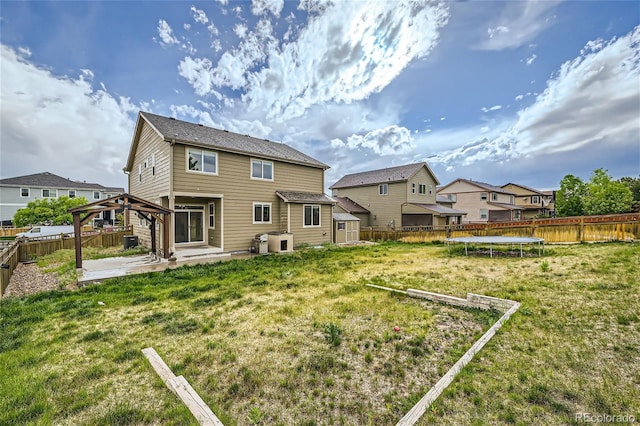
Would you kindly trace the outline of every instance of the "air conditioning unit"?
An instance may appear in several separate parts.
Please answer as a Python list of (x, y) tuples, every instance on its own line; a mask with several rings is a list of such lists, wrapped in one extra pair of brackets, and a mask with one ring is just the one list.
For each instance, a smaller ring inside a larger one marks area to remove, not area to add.
[(269, 252), (293, 252), (293, 235), (289, 233), (281, 232), (272, 232), (268, 234), (268, 246)]

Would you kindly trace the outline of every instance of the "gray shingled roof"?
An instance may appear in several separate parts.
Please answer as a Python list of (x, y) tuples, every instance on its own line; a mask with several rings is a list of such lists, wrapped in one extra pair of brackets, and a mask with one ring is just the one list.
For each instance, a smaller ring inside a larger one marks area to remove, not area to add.
[(108, 192), (124, 192), (124, 188), (106, 187), (100, 184), (74, 181), (59, 176), (49, 172), (40, 173), (15, 177), (2, 179), (0, 181), (0, 185), (13, 186), (26, 186), (48, 188), (78, 189), (97, 190)]
[(437, 213), (442, 216), (457, 216), (466, 215), (467, 212), (447, 207), (437, 204), (410, 203), (411, 205), (419, 207)]
[(505, 186), (512, 185), (517, 186), (526, 190), (542, 195), (545, 195), (542, 193), (543, 192), (536, 189), (523, 185), (515, 183), (510, 182), (502, 186), (502, 188), (507, 187)]
[(330, 187), (330, 189), (336, 189), (369, 185), (390, 182), (399, 182), (406, 181), (418, 170), (427, 164), (425, 162), (405, 165), (370, 171), (345, 175)]
[(185, 144), (210, 147), (219, 150), (257, 156), (265, 158), (306, 165), (319, 168), (328, 169), (329, 166), (311, 157), (284, 144), (218, 129), (198, 124), (183, 121), (146, 112), (140, 112), (140, 115), (153, 125), (166, 141), (174, 141)]
[(312, 193), (293, 191), (283, 191), (279, 190), (275, 193), (284, 201), (290, 203), (304, 203), (327, 204), (336, 204), (335, 200), (321, 193)]
[(500, 207), (510, 210), (525, 210), (524, 207), (519, 206), (512, 204), (500, 203), (492, 202), (488, 202), (488, 204), (494, 205)]
[(359, 221), (360, 219), (348, 213), (333, 213), (333, 220), (340, 221)]
[(457, 182), (465, 182), (476, 186), (489, 192), (494, 192), (507, 194), (516, 195), (512, 192), (504, 189), (487, 183), (476, 181), (469, 179), (465, 179), (459, 178), (442, 187), (437, 188), (437, 191), (440, 191)]
[(370, 211), (365, 208), (354, 201), (347, 197), (339, 197), (335, 196), (337, 197), (333, 197), (337, 202), (339, 206), (350, 213), (370, 213)]

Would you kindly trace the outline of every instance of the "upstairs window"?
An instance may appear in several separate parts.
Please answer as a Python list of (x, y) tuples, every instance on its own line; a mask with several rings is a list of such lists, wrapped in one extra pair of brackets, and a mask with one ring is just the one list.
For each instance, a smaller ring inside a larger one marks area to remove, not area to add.
[(320, 227), (320, 205), (304, 205), (304, 227)]
[(431, 185), (428, 185), (428, 192), (430, 196), (433, 195), (433, 185), (429, 184)]
[(387, 195), (388, 193), (388, 184), (384, 183), (379, 185), (379, 195)]
[(491, 193), (491, 197), (492, 201), (498, 201), (498, 194), (496, 193)]
[(457, 194), (447, 194), (447, 197), (450, 201), (455, 202), (457, 201)]
[(251, 160), (251, 178), (254, 179), (269, 180), (273, 180), (273, 162), (269, 161), (257, 160)]
[(155, 170), (156, 162), (155, 153), (153, 153), (151, 157), (150, 163), (151, 163), (152, 172), (152, 176), (155, 176)]
[(418, 190), (419, 194), (423, 194), (422, 195), (426, 194), (426, 185), (424, 184), (419, 184)]
[(213, 152), (190, 148), (187, 151), (187, 170), (189, 171), (213, 174), (217, 174), (217, 154)]
[(68, 193), (68, 197), (71, 198), (75, 198), (76, 196), (76, 191), (74, 190), (69, 190)]
[(411, 193), (414, 194), (416, 193), (416, 185), (417, 184), (413, 183), (411, 185)]
[(482, 192), (480, 195), (480, 199), (483, 200), (487, 200), (488, 194), (486, 192)]
[(21, 197), (29, 197), (30, 195), (30, 189), (28, 188), (21, 188), (20, 191)]
[(253, 203), (254, 214), (254, 218), (253, 223), (256, 224), (262, 224), (271, 223), (271, 203)]
[(42, 189), (42, 197), (45, 198), (56, 198), (57, 196), (57, 190), (55, 189)]
[(538, 196), (532, 196), (531, 199), (531, 203), (534, 204), (539, 204), (540, 202), (540, 197)]
[(93, 199), (98, 200), (100, 199), (100, 192), (98, 191), (94, 191), (93, 194)]

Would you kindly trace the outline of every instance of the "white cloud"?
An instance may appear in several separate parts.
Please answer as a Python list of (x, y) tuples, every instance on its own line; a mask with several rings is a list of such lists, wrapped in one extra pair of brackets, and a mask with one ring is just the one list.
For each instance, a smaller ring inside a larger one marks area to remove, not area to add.
[(494, 111), (502, 109), (502, 106), (500, 105), (495, 105), (488, 108), (487, 107), (483, 107), (482, 106), (481, 111), (485, 112)]
[(244, 24), (243, 23), (239, 23), (234, 26), (234, 32), (240, 39), (244, 39), (247, 35), (248, 31), (248, 27)]
[(531, 65), (535, 60), (536, 60), (537, 56), (536, 54), (532, 54), (530, 57), (525, 60), (527, 66)]
[(191, 74), (188, 80), (198, 91), (205, 87), (229, 87), (243, 92), (242, 99), (249, 111), (261, 111), (269, 121), (282, 121), (301, 116), (312, 106), (330, 103), (349, 103), (362, 100), (386, 87), (411, 61), (427, 56), (437, 43), (440, 29), (448, 21), (448, 9), (446, 5), (424, 1), (415, 3), (375, 2), (367, 3), (355, 2), (328, 4), (321, 15), (310, 18), (306, 26), (297, 33), (297, 38), (281, 45), (273, 36), (270, 24), (260, 21), (256, 29), (248, 34), (238, 47), (223, 53), (215, 67), (211, 67), (208, 77), (205, 73)]
[(195, 22), (199, 23), (204, 24), (206, 25), (209, 21), (209, 19), (204, 11), (204, 10), (197, 9), (195, 6), (191, 6), (190, 10), (192, 13), (193, 18)]
[[(637, 144), (640, 131), (640, 83), (640, 25), (623, 37), (600, 43), (589, 43), (580, 56), (573, 60), (565, 62), (547, 82), (547, 86), (543, 93), (539, 94), (532, 105), (519, 111), (516, 119), (503, 122), (491, 136), (461, 139), (472, 141), (463, 147), (442, 152), (432, 159), (451, 168), (486, 161), (500, 162), (543, 155), (568, 156), (565, 161), (570, 164), (578, 151), (582, 158), (589, 155), (584, 149), (605, 146), (612, 156), (617, 148)], [(594, 168), (605, 158), (594, 158)]]
[[(244, 88), (247, 84), (247, 78), (251, 75), (250, 70), (258, 64), (264, 63), (269, 52), (275, 49), (278, 43), (272, 33), (271, 23), (266, 20), (260, 20), (256, 25), (255, 30), (245, 35), (238, 47), (222, 54), (216, 66), (212, 67), (212, 62), (206, 58), (195, 58), (187, 57), (183, 59), (179, 65), (179, 74), (187, 79), (199, 95), (203, 96), (217, 87), (229, 87), (235, 90)], [(243, 34), (243, 25), (237, 25), (236, 30), (239, 35)]]
[(284, 6), (284, 0), (252, 0), (251, 10), (254, 15), (259, 16), (266, 14), (267, 11), (272, 13), (275, 17), (279, 17), (282, 10)]
[(331, 146), (335, 148), (347, 147), (352, 150), (361, 148), (370, 149), (376, 154), (381, 155), (393, 155), (406, 153), (410, 151), (413, 147), (412, 143), (413, 139), (410, 131), (406, 128), (393, 125), (385, 128), (373, 130), (363, 135), (359, 135), (355, 134), (348, 137), (346, 142), (336, 138), (331, 141)]
[(516, 48), (528, 44), (536, 38), (539, 34), (550, 26), (555, 22), (553, 11), (561, 1), (553, 0), (542, 1), (538, 0), (527, 0), (525, 1), (518, 1), (504, 2), (504, 9), (502, 14), (487, 30), (488, 37), (479, 43), (476, 48), (483, 50), (500, 50)]
[(161, 40), (161, 44), (168, 46), (179, 43), (178, 39), (174, 36), (173, 31), (169, 24), (160, 18), (157, 29)]
[(2, 76), (1, 95), (2, 102), (12, 108), (3, 108), (0, 120), (0, 138), (2, 142), (1, 168), (3, 177), (16, 176), (47, 171), (76, 180), (81, 179), (109, 186), (126, 186), (126, 179), (122, 169), (125, 165), (134, 124), (130, 117), (138, 110), (128, 98), (116, 97), (106, 91), (103, 84), (98, 90), (92, 88), (93, 72), (84, 69), (78, 78), (55, 76), (49, 71), (38, 67), (10, 48), (2, 44), (1, 51)]
[(212, 23), (208, 26), (207, 25), (207, 29), (212, 36), (215, 36), (219, 35), (219, 31), (216, 26)]
[(524, 95), (520, 95), (522, 94), (518, 95), (515, 98), (516, 101), (522, 100), (524, 97)]
[(21, 56), (25, 58), (29, 58), (32, 54), (31, 50), (27, 47), (18, 47), (18, 51), (20, 55)]
[(191, 29), (191, 24), (185, 23), (184, 25), (183, 23), (183, 28), (188, 31)]

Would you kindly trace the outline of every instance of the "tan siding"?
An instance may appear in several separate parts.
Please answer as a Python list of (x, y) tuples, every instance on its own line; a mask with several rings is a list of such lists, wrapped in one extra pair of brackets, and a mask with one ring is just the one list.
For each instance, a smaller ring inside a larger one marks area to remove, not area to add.
[[(407, 201), (411, 203), (436, 204), (436, 182), (433, 176), (423, 167), (406, 183), (407, 195)], [(426, 194), (419, 194), (419, 184), (426, 185)], [(431, 185), (432, 190), (432, 194), (429, 196), (429, 185)], [(412, 193), (412, 184), (415, 184), (415, 193)]]
[(401, 227), (401, 205), (407, 201), (407, 186), (405, 181), (398, 183), (388, 183), (388, 195), (379, 195), (378, 185), (350, 188), (342, 188), (338, 190), (337, 196), (344, 197), (348, 197), (370, 211), (368, 226), (383, 227), (388, 226), (393, 220), (395, 227)]
[(202, 173), (186, 172), (186, 157), (184, 145), (174, 145), (174, 192), (194, 192), (227, 194), (231, 192), (249, 194), (272, 194), (277, 190), (299, 191), (323, 193), (322, 181), (324, 173), (322, 169), (274, 161), (274, 181), (269, 181), (250, 179), (250, 162), (252, 157), (237, 154), (222, 152), (217, 152), (218, 158), (218, 175), (213, 175)]
[[(256, 234), (278, 231), (286, 231), (286, 206), (275, 193), (276, 190), (284, 190), (323, 193), (323, 170), (321, 169), (279, 162), (274, 162), (274, 181), (255, 180), (250, 178), (251, 157), (218, 151), (218, 175), (211, 175), (186, 172), (186, 153), (184, 145), (174, 145), (174, 191), (179, 192), (210, 194), (222, 194), (224, 198), (224, 235), (224, 251), (247, 250)], [(271, 224), (253, 224), (253, 202), (271, 203)], [(312, 241), (306, 241), (304, 235), (294, 234), (294, 239), (311, 244), (315, 244), (316, 236), (312, 236)]]
[[(170, 169), (169, 165), (170, 159), (170, 146), (143, 120), (138, 146), (133, 161), (133, 167), (128, 177), (129, 188), (128, 192), (145, 200), (168, 207), (167, 199), (162, 200), (160, 195), (166, 195), (169, 189)], [(130, 212), (130, 223), (133, 227), (133, 233), (139, 237), (139, 243), (147, 247), (151, 248), (151, 237), (148, 225), (141, 226), (136, 213)], [(161, 232), (157, 232), (157, 249), (161, 250)], [(155, 153), (155, 174), (152, 173), (153, 167), (150, 160)], [(139, 164), (142, 164), (142, 182), (139, 181)], [(148, 164), (146, 168), (143, 167), (146, 160)]]
[(303, 222), (304, 218), (303, 214), (303, 204), (290, 204), (291, 215), (290, 220), (291, 226), (291, 230), (294, 240), (294, 248), (303, 244), (318, 245), (331, 242), (332, 216), (332, 210), (331, 205), (321, 205), (321, 227), (303, 227)]
[[(129, 176), (129, 193), (155, 203), (159, 203), (159, 197), (168, 193), (169, 189), (170, 169), (169, 165), (170, 145), (166, 142), (145, 122), (143, 122), (138, 148), (134, 155), (133, 167)], [(152, 168), (151, 163), (144, 169), (144, 160), (150, 161), (153, 153), (155, 156), (155, 175), (152, 174)], [(143, 164), (142, 177), (142, 182), (139, 181), (139, 164)]]

